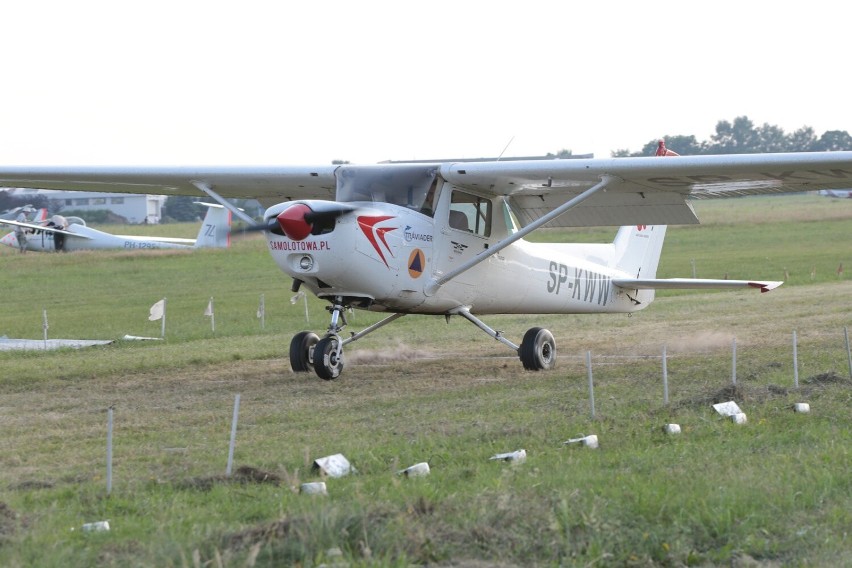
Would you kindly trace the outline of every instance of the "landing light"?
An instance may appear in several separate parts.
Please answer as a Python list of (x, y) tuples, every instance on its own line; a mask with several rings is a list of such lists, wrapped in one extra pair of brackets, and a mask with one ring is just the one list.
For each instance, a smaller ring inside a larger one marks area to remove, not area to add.
[(314, 261), (312, 257), (308, 255), (304, 255), (299, 261), (299, 266), (302, 270), (307, 271), (311, 269), (314, 265)]

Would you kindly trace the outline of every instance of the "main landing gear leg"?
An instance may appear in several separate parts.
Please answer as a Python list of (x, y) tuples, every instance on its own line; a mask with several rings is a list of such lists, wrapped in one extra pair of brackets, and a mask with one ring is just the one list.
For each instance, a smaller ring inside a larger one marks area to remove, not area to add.
[(530, 370), (549, 370), (555, 367), (556, 359), (556, 349), (554, 337), (548, 330), (537, 327), (529, 329), (525, 334), (520, 346), (516, 345), (501, 335), (501, 332), (492, 329), (483, 322), (471, 314), (467, 308), (459, 308), (453, 312), (471, 322), (493, 338), (508, 346), (518, 353), (520, 359), (525, 369)]
[(294, 372), (306, 372), (315, 371), (318, 376), (325, 380), (334, 380), (341, 374), (344, 365), (343, 352), (343, 346), (364, 336), (405, 315), (401, 313), (396, 313), (391, 315), (346, 339), (340, 338), (340, 333), (347, 324), (345, 316), (345, 306), (341, 297), (335, 297), (332, 305), (327, 308), (331, 313), (331, 322), (325, 336), (321, 340), (316, 334), (306, 331), (300, 332), (293, 337), (290, 347), (290, 362)]

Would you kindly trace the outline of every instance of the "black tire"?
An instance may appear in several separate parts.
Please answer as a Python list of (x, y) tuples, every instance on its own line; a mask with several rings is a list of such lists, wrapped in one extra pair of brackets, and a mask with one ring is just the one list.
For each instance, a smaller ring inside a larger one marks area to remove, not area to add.
[(314, 350), (314, 358), (313, 363), (316, 374), (323, 380), (331, 380), (335, 379), (341, 374), (344, 364), (342, 350), (338, 356), (338, 337), (331, 335), (325, 337), (318, 342)]
[(554, 368), (556, 363), (556, 350), (555, 341), (552, 334), (547, 329), (536, 327), (528, 330), (525, 334), (519, 350), (519, 357), (525, 369), (537, 371), (540, 370), (549, 370)]
[(289, 353), (291, 367), (294, 372), (310, 372), (314, 370), (312, 362), (312, 351), (314, 347), (319, 341), (319, 337), (314, 333), (308, 331), (304, 331), (295, 335), (291, 341)]

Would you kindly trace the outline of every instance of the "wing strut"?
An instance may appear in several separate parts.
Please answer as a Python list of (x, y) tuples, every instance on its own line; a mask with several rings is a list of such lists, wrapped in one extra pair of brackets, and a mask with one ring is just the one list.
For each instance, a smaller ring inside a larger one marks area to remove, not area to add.
[(444, 284), (475, 266), (534, 231), (571, 209), (575, 207), (599, 191), (604, 189), (613, 182), (619, 179), (615, 176), (603, 174), (600, 182), (547, 214), (539, 218), (512, 235), (486, 250), (481, 252), (475, 257), (437, 279), (433, 278), (424, 288), (424, 292), (427, 296), (431, 296)]
[(353, 333), (351, 337), (341, 340), (341, 347), (351, 342), (355, 341), (368, 334), (380, 328), (405, 315), (405, 313), (395, 313), (387, 317), (361, 331), (357, 333)]
[(196, 187), (251, 226), (257, 222), (240, 209), (223, 198), (212, 189), (206, 182), (198, 181), (192, 181), (191, 183)]

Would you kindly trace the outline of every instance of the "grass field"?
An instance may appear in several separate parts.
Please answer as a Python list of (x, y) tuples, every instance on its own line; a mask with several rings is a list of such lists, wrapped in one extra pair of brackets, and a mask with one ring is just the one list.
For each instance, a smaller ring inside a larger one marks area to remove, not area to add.
[[(659, 276), (754, 278), (789, 281), (775, 292), (660, 293), (650, 309), (628, 316), (500, 316), (485, 321), (517, 341), (534, 324), (554, 331), (560, 359), (555, 371), (527, 374), (512, 353), (462, 320), (408, 316), (348, 347), (346, 371), (337, 382), (290, 372), (286, 352), (293, 332), (327, 327), (328, 314), (316, 299), (293, 305), (287, 278), (275, 268), (260, 238), (239, 239), (228, 251), (42, 254), (0, 253), (5, 294), (0, 299), (0, 336), (40, 339), (46, 309), (52, 338), (118, 339), (125, 334), (159, 336), (160, 323), (147, 321), (148, 307), (165, 296), (168, 300), (166, 341), (117, 343), (83, 350), (0, 353), (0, 566), (396, 566), (419, 565), (489, 566), (538, 565), (601, 566), (852, 566), (852, 386), (843, 329), (852, 325), (852, 275), (837, 268), (852, 270), (852, 200), (794, 196), (698, 203), (701, 227), (670, 227)], [(327, 481), (329, 496), (299, 495), (299, 483), (321, 479), (311, 468), (314, 458), (342, 452), (359, 472)], [(540, 240), (607, 240), (614, 230), (539, 231)], [(225, 478), (234, 396), (241, 395), (234, 476)], [(715, 415), (711, 403), (735, 399), (748, 415), (748, 424), (736, 425)], [(105, 495), (107, 408), (115, 417), (112, 495)], [(107, 228), (112, 231), (194, 236), (196, 224), (164, 227)], [(488, 460), (490, 455), (526, 448), (527, 462), (515, 466)], [(593, 354), (596, 416), (590, 417), (585, 353)], [(432, 466), (429, 477), (405, 479), (395, 472), (423, 460)], [(601, 439), (598, 451), (562, 444), (569, 438), (594, 433)], [(667, 346), (670, 404), (663, 404), (660, 353)], [(800, 388), (793, 388), (792, 330), (797, 332)], [(380, 317), (359, 311), (349, 319), (353, 332)], [(83, 533), (82, 524), (109, 519), (110, 532)], [(731, 345), (737, 339), (737, 386), (731, 386)], [(216, 301), (216, 331), (203, 312), (211, 295)], [(267, 306), (265, 330), (255, 315), (261, 293)], [(665, 436), (662, 425), (679, 422), (683, 435)], [(794, 402), (810, 402), (811, 414), (793, 413)]]

